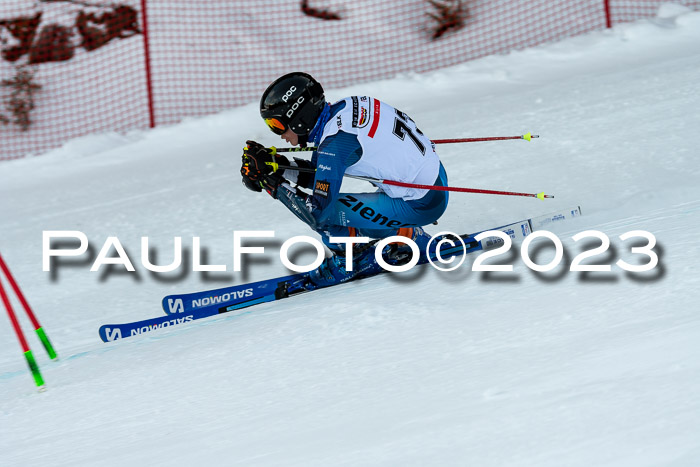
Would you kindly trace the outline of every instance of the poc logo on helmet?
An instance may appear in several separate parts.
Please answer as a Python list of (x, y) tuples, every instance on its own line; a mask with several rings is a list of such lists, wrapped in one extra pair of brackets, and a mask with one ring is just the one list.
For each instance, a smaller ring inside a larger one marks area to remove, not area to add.
[(292, 95), (297, 88), (295, 86), (291, 86), (286, 92), (284, 96), (282, 96), (282, 99), (285, 104)]
[(304, 96), (300, 96), (297, 100), (287, 112), (286, 115), (289, 119), (292, 116), (295, 111), (299, 108), (300, 104), (304, 102)]

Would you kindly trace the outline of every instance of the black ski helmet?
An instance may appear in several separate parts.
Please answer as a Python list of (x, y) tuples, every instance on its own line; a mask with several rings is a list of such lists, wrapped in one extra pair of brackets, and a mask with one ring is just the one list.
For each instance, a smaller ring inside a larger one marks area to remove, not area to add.
[(326, 103), (322, 86), (311, 75), (301, 72), (293, 72), (279, 78), (269, 85), (261, 97), (260, 106), (260, 113), (262, 117), (273, 132), (281, 135), (289, 128), (300, 137), (300, 142), (305, 143), (306, 139), (316, 123)]

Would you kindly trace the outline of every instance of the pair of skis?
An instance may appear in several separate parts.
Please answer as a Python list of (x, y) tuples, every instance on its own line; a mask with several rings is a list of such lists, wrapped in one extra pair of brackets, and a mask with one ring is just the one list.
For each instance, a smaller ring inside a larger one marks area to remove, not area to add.
[[(163, 298), (162, 307), (167, 315), (140, 321), (120, 324), (105, 324), (98, 329), (100, 337), (105, 343), (133, 336), (149, 333), (159, 329), (167, 328), (226, 313), (236, 314), (237, 311), (260, 304), (279, 300), (310, 291), (303, 286), (309, 273), (299, 273), (250, 283), (200, 292), (170, 295)], [(527, 219), (488, 230), (499, 230), (506, 233), (514, 240), (521, 240), (533, 231), (547, 226), (554, 222), (560, 221), (581, 215), (580, 207), (573, 208)], [(455, 247), (444, 242), (440, 250), (440, 256), (445, 259), (499, 246), (503, 240), (497, 237), (489, 237), (477, 242), (474, 238), (479, 232), (461, 236), (465, 246), (458, 242)], [(418, 264), (428, 262), (427, 257)], [(431, 259), (437, 256), (434, 252)]]

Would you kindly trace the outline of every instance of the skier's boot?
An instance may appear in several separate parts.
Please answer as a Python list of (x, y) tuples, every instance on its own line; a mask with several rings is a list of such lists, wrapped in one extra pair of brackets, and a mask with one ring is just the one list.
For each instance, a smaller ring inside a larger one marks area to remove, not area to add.
[(346, 256), (345, 251), (337, 251), (331, 256), (325, 259), (323, 263), (315, 270), (309, 273), (310, 289), (324, 287), (340, 283), (346, 282), (353, 279), (374, 274), (381, 272), (381, 268), (376, 261), (374, 254), (375, 249), (373, 244), (358, 244), (353, 250), (353, 264), (352, 271), (348, 271), (346, 265)]
[[(412, 249), (408, 244), (400, 243), (391, 243), (385, 247), (382, 253), (385, 260), (388, 264), (395, 265), (402, 265), (408, 263), (412, 257)], [(431, 237), (420, 227), (413, 227), (411, 228), (402, 228), (398, 229), (397, 235), (409, 238), (417, 245), (420, 252), (420, 262), (427, 260), (426, 255), (426, 250)]]
[[(353, 249), (353, 271), (347, 271), (345, 251), (338, 251), (328, 258), (315, 270), (310, 272), (306, 289), (311, 290), (349, 281), (350, 280), (383, 272), (383, 268), (377, 263), (375, 256), (375, 245), (378, 240), (374, 240), (368, 244), (357, 244)], [(383, 258), (386, 263), (392, 265), (402, 265), (408, 263), (412, 256), (412, 249), (405, 243), (392, 243), (385, 246), (382, 252)], [(399, 228), (396, 235), (408, 237), (415, 242), (419, 249), (421, 262), (426, 258), (426, 249), (431, 238), (421, 227)]]

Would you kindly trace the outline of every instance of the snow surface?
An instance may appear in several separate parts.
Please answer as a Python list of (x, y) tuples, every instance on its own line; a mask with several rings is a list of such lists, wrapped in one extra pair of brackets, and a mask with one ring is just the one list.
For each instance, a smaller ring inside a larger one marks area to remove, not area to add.
[[(431, 138), (538, 133), (540, 140), (465, 144), (438, 147), (453, 186), (554, 193), (554, 200), (455, 194), (437, 230), (474, 231), (580, 204), (585, 216), (552, 227), (566, 247), (566, 262), (551, 273), (535, 274), (513, 252), (514, 273), (471, 273), (472, 257), (455, 273), (440, 273), (428, 267), (398, 275), (387, 275), (256, 307), (241, 315), (220, 317), (107, 344), (98, 339), (98, 326), (159, 316), (161, 296), (273, 277), (284, 272), (276, 250), (285, 239), (310, 232), (281, 205), (242, 187), (238, 173), (240, 149), (247, 138), (279, 145), (258, 118), (255, 104), (174, 126), (123, 134), (96, 134), (71, 141), (49, 155), (0, 164), (0, 249), (56, 347), (61, 360), (51, 363), (35, 337), (29, 336), (49, 390), (37, 393), (8, 321), (0, 319), (0, 466), (164, 465), (265, 465), (700, 466), (700, 321), (699, 292), (700, 163), (697, 146), (700, 123), (700, 13), (665, 4), (658, 17), (503, 56), (494, 56), (440, 71), (328, 91), (332, 101), (354, 93), (374, 95), (409, 113)], [(591, 228), (608, 234), (614, 247), (589, 262), (645, 261), (617, 236), (640, 228), (656, 235), (660, 265), (649, 273), (573, 273), (565, 268), (583, 248), (570, 237)], [(109, 235), (120, 238), (138, 272), (126, 273), (118, 267), (91, 273), (89, 256), (60, 262), (52, 273), (42, 272), (41, 241), (44, 230), (81, 230), (89, 237), (93, 260)], [(174, 236), (181, 236), (189, 256), (194, 236), (200, 236), (208, 263), (227, 265), (227, 273), (192, 273), (191, 261), (173, 274), (150, 274), (140, 263), (140, 236), (149, 236), (160, 265), (171, 261)], [(232, 273), (232, 230), (276, 230), (265, 256), (250, 261), (244, 273)], [(541, 248), (537, 262), (547, 263), (553, 250)], [(310, 262), (312, 255), (302, 251), (297, 261)], [(355, 180), (344, 188), (369, 188)]]

